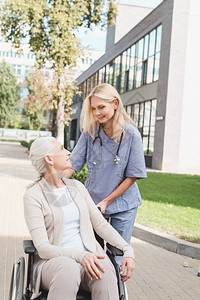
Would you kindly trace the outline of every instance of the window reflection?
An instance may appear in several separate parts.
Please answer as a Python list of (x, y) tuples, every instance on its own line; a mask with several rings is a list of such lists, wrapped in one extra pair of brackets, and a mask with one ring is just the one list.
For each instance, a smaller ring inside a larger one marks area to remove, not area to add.
[(149, 57), (153, 55), (154, 55), (155, 51), (155, 44), (156, 30), (154, 30), (150, 33), (149, 44), (149, 55), (148, 55)]
[(87, 86), (87, 93), (94, 87), (95, 83), (98, 84), (105, 82), (109, 83), (115, 87), (121, 94), (139, 87), (143, 85), (148, 84), (159, 79), (160, 55), (161, 44), (162, 34), (162, 25), (159, 25), (158, 27), (147, 34), (136, 43), (112, 60), (112, 61), (95, 73), (96, 75), (88, 79)]
[(152, 100), (143, 102), (130, 105), (126, 106), (125, 108), (128, 114), (132, 118), (141, 134), (143, 142), (143, 146), (144, 152), (145, 154), (149, 154), (153, 153), (154, 149), (155, 126), (156, 118), (156, 107), (157, 101), (158, 100), (154, 99)]
[(161, 44), (162, 30), (162, 25), (161, 25), (157, 28), (156, 43), (156, 52), (155, 50), (156, 54), (158, 52), (160, 52), (161, 48)]

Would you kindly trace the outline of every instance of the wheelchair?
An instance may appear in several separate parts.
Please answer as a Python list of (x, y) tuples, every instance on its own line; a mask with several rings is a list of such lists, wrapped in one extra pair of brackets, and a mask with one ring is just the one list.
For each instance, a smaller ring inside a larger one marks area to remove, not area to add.
[[(25, 260), (24, 256), (20, 257), (18, 261), (14, 263), (12, 273), (9, 295), (9, 300), (30, 300), (32, 293), (31, 283), (32, 269), (34, 257), (34, 253), (37, 251), (33, 244), (32, 240), (24, 240), (23, 242), (24, 252), (28, 255), (27, 260), (27, 267), (25, 271)], [(107, 254), (114, 266), (116, 273), (118, 285), (119, 296), (119, 300), (128, 300), (128, 295), (127, 291), (126, 286), (121, 280), (120, 272), (119, 267), (116, 263), (115, 256), (121, 256), (123, 255), (122, 251), (116, 248), (109, 244), (107, 244)], [(76, 300), (92, 300), (90, 293), (79, 289)], [(42, 291), (41, 295), (34, 300), (47, 300), (48, 291)]]

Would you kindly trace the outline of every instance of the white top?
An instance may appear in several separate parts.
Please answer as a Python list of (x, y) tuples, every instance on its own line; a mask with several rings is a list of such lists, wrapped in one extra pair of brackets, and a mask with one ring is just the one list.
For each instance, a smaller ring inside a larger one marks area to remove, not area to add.
[(60, 204), (63, 210), (65, 223), (64, 224), (64, 228), (63, 235), (61, 243), (61, 247), (65, 248), (76, 249), (87, 251), (82, 241), (82, 239), (80, 233), (80, 215), (79, 210), (69, 192), (66, 186), (61, 188), (55, 189), (53, 189), (54, 194), (57, 195)]

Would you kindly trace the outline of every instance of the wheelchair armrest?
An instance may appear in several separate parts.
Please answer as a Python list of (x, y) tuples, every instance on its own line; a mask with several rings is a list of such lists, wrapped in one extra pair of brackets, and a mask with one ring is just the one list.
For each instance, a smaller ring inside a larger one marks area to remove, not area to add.
[(123, 256), (123, 251), (122, 251), (119, 249), (113, 246), (108, 243), (106, 245), (107, 247), (111, 252), (114, 256)]
[(34, 245), (32, 240), (24, 240), (23, 243), (24, 252), (27, 254), (34, 254), (36, 251), (36, 249)]

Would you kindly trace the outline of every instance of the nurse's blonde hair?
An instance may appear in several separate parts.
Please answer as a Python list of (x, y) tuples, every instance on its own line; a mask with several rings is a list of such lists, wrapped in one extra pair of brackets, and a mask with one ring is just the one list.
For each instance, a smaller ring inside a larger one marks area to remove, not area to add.
[(81, 112), (81, 116), (80, 123), (81, 131), (86, 132), (94, 139), (95, 138), (95, 134), (98, 129), (100, 125), (99, 121), (97, 120), (93, 114), (91, 107), (91, 98), (94, 96), (98, 97), (110, 103), (117, 99), (118, 103), (118, 107), (115, 111), (113, 121), (113, 137), (115, 142), (118, 143), (125, 124), (127, 122), (134, 126), (135, 126), (134, 122), (133, 121), (127, 114), (124, 108), (119, 94), (115, 88), (109, 84), (107, 83), (102, 83), (102, 84), (95, 86), (90, 93), (86, 98), (83, 103), (83, 107)]

